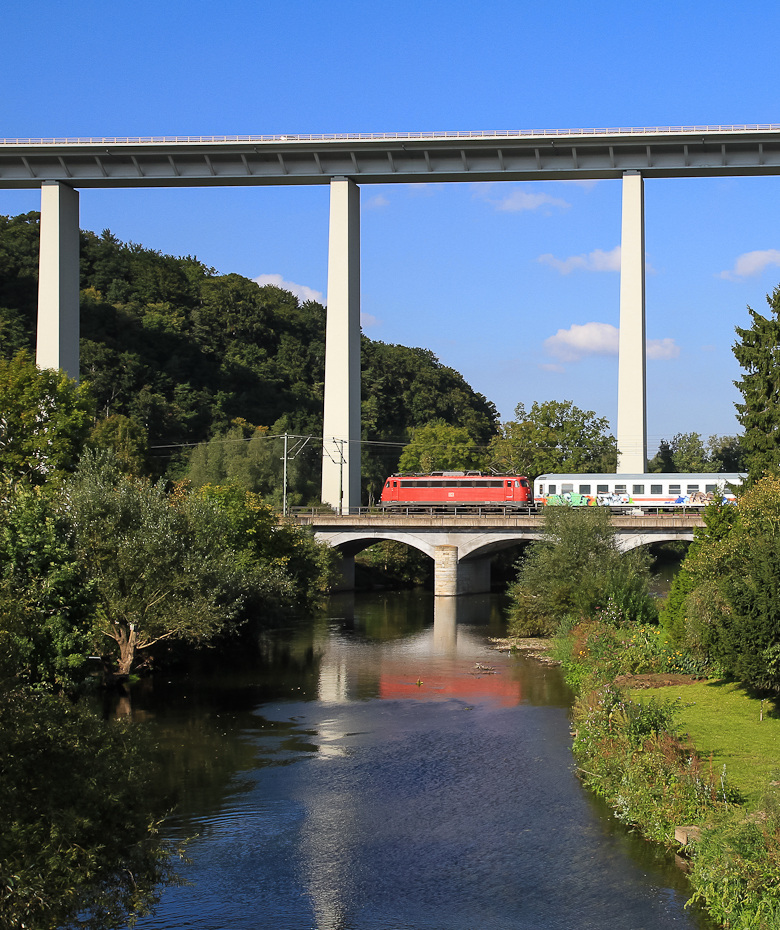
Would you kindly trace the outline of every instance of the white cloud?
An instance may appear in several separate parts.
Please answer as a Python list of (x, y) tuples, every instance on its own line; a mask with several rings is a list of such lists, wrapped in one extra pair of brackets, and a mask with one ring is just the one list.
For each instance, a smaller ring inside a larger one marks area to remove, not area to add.
[(365, 328), (369, 327), (373, 327), (381, 325), (380, 320), (371, 314), (367, 313), (361, 311), (360, 318), (361, 327)]
[(272, 285), (286, 290), (292, 293), (301, 301), (313, 300), (322, 303), (324, 298), (322, 293), (306, 286), (283, 280), (281, 274), (264, 274), (253, 279), (259, 286)]
[(586, 254), (577, 255), (562, 259), (558, 259), (549, 252), (538, 257), (537, 261), (550, 266), (566, 276), (575, 270), (582, 270), (594, 272), (605, 272), (620, 271), (620, 264), (621, 248), (619, 244), (609, 251), (598, 249)]
[(525, 190), (518, 188), (510, 192), (506, 196), (499, 199), (489, 199), (496, 209), (503, 212), (519, 212), (536, 210), (545, 206), (566, 208), (571, 205), (564, 200), (545, 193)]
[(486, 182), (475, 182), (470, 185), (474, 197), (485, 201), (501, 212), (518, 212), (538, 210), (543, 207), (567, 208), (571, 205), (567, 201), (549, 194), (531, 190), (524, 186), (518, 186), (507, 190), (507, 186), (502, 183)]
[(648, 359), (659, 360), (663, 360), (677, 358), (680, 353), (680, 348), (675, 342), (673, 338), (658, 339), (648, 340), (646, 350)]
[[(619, 349), (619, 329), (611, 324), (593, 322), (584, 324), (574, 324), (568, 329), (559, 329), (556, 334), (545, 340), (544, 346), (547, 353), (562, 362), (575, 362), (587, 356), (617, 356)], [(647, 358), (654, 360), (675, 358), (679, 356), (680, 349), (672, 338), (647, 340)]]
[(744, 253), (738, 256), (733, 269), (720, 272), (718, 277), (728, 280), (735, 280), (746, 277), (759, 275), (766, 267), (780, 265), (780, 250), (773, 249), (757, 250)]
[(364, 207), (368, 209), (380, 209), (387, 206), (390, 202), (386, 197), (381, 194), (377, 194), (367, 199), (364, 204)]
[(580, 179), (576, 178), (574, 179), (562, 179), (555, 182), (554, 183), (575, 185), (589, 191), (594, 188), (597, 184), (601, 183), (598, 179), (584, 178)]
[(564, 366), (554, 363), (540, 363), (537, 367), (542, 370), (552, 372), (561, 373), (565, 371)]
[(557, 333), (545, 340), (544, 346), (548, 354), (565, 362), (574, 362), (587, 355), (616, 355), (618, 351), (618, 329), (610, 324), (594, 322), (583, 324), (573, 324), (568, 330), (559, 329)]

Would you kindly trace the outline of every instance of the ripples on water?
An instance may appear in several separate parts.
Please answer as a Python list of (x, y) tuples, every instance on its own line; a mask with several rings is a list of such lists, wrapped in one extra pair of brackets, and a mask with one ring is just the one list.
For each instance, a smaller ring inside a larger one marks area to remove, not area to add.
[[(221, 734), (211, 752), (213, 762), (225, 741), (239, 748), (214, 763), (215, 790), (194, 772), (179, 775), (195, 782), (168, 825), (172, 838), (198, 834), (188, 850), (193, 862), (183, 873), (194, 885), (166, 890), (156, 916), (138, 923), (138, 928), (279, 928), (283, 930), (529, 930), (702, 928), (708, 925), (684, 909), (685, 881), (664, 859), (616, 825), (610, 815), (582, 789), (574, 775), (568, 723), (568, 695), (555, 669), (494, 652), (485, 641), (491, 606), (485, 599), (472, 599), (468, 623), (455, 622), (452, 600), (431, 622), (432, 599), (394, 596), (357, 599), (353, 614), (344, 602), (333, 604), (341, 615), (290, 646), (281, 675), (277, 652), (273, 666), (233, 680), (213, 681), (197, 695), (178, 693), (180, 705), (198, 708), (178, 718), (172, 693), (165, 696), (167, 733), (177, 732), (194, 713), (209, 716)], [(405, 637), (382, 635), (395, 609), (403, 619)], [(208, 742), (201, 726), (193, 731)], [(418, 621), (410, 630), (410, 612)]]

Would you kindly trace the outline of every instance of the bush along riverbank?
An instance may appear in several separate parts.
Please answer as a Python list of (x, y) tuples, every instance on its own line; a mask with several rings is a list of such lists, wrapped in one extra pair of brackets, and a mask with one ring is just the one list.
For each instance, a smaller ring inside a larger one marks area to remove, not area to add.
[[(573, 712), (574, 753), (583, 783), (607, 801), (618, 819), (649, 839), (679, 851), (687, 860), (693, 900), (704, 906), (712, 917), (729, 930), (767, 930), (780, 927), (780, 784), (775, 776), (765, 776), (762, 784), (743, 775), (739, 783), (732, 782), (728, 764), (722, 761), (722, 733), (740, 732), (743, 736), (739, 751), (749, 757), (752, 770), (772, 771), (780, 744), (780, 716), (769, 702), (730, 686), (731, 701), (724, 701), (721, 681), (706, 689), (694, 677), (705, 678), (700, 661), (668, 642), (660, 627), (636, 624), (611, 600), (590, 619), (564, 620), (551, 641), (551, 655), (561, 662), (566, 677), (576, 696)], [(710, 731), (704, 726), (702, 714), (709, 701), (718, 724)], [(687, 701), (687, 691), (694, 689), (696, 702)], [(756, 729), (745, 725), (746, 717), (756, 721)], [(665, 697), (666, 684), (675, 697)]]

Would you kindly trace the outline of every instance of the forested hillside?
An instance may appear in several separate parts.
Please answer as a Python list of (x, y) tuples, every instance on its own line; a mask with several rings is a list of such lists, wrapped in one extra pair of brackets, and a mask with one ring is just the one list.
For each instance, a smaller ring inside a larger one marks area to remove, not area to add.
[[(81, 377), (92, 385), (100, 418), (124, 415), (147, 431), (153, 469), (181, 475), (189, 468), (188, 444), (226, 439), (228, 430), (244, 439), (283, 432), (317, 436), (321, 433), (324, 366), (325, 307), (313, 300), (301, 304), (293, 294), (270, 285), (262, 286), (237, 274), (222, 275), (193, 257), (178, 258), (119, 241), (109, 232), (81, 232)], [(427, 350), (384, 344), (363, 337), (363, 438), (371, 442), (407, 442), (412, 428), (438, 418), (467, 428), (475, 443), (487, 444), (497, 429), (496, 407)], [(0, 353), (7, 359), (22, 347), (34, 351), (37, 293), (39, 214), (31, 213), (14, 217), (0, 217)], [(365, 445), (364, 472), (370, 491), (396, 466), (401, 447)], [(298, 464), (296, 496), (300, 502), (316, 495), (319, 448), (312, 441)]]

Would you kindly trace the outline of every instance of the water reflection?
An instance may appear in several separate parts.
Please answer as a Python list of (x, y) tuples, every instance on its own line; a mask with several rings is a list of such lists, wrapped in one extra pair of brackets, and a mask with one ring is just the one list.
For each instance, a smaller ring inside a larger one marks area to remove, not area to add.
[(200, 834), (191, 847), (193, 887), (167, 890), (157, 916), (139, 923), (142, 928), (288, 928), (296, 930), (529, 930), (702, 927), (707, 925), (684, 909), (684, 880), (664, 861), (647, 855), (580, 786), (573, 773), (568, 726), (569, 694), (555, 669), (493, 651), (487, 637), (500, 633), (501, 604), (484, 597), (436, 600), (426, 595), (341, 596), (315, 624), (267, 637), (255, 668), (170, 684), (145, 697), (145, 709), (178, 746), (176, 777), (185, 785), (184, 802), (168, 826), (173, 836)]

